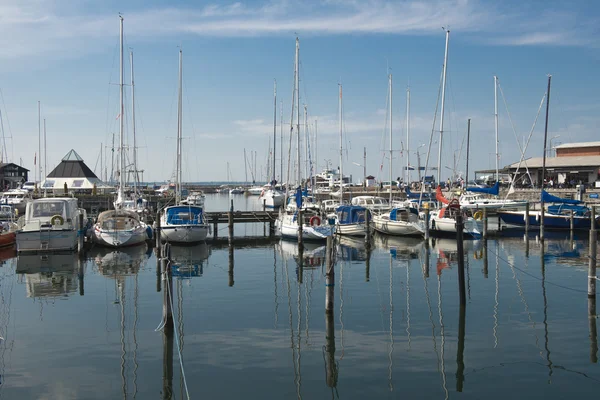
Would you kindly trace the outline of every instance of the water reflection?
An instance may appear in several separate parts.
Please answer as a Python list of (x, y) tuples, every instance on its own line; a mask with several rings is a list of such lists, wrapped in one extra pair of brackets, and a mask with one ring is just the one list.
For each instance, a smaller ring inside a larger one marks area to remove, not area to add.
[(65, 297), (77, 291), (78, 287), (77, 270), (78, 260), (77, 255), (73, 253), (55, 254), (38, 255), (32, 254), (18, 255), (16, 273), (21, 274), (21, 278), (25, 279), (27, 297), (35, 298), (42, 297)]
[(365, 239), (360, 237), (340, 236), (335, 238), (338, 245), (338, 257), (345, 261), (366, 261), (368, 255), (367, 253)]
[(89, 253), (89, 257), (93, 259), (99, 270), (104, 276), (112, 276), (112, 277), (128, 275), (134, 275), (138, 273), (142, 265), (148, 260), (149, 256), (146, 245), (137, 246), (114, 249), (98, 247), (93, 248)]
[(323, 243), (305, 242), (302, 252), (299, 251), (298, 244), (299, 243), (285, 240), (280, 240), (276, 245), (283, 258), (288, 259), (294, 259), (299, 267), (304, 268), (313, 269), (322, 266), (325, 259), (326, 247)]
[(204, 242), (191, 246), (180, 246), (172, 245), (170, 248), (170, 252), (172, 264), (172, 276), (184, 279), (187, 278), (202, 276), (205, 262), (208, 260), (211, 252), (209, 245)]

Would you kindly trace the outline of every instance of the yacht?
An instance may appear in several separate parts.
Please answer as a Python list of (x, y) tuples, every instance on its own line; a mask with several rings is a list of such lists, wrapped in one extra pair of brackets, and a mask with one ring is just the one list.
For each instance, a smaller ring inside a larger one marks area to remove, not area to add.
[(11, 206), (15, 209), (17, 214), (22, 214), (25, 210), (28, 203), (32, 201), (31, 195), (29, 191), (25, 189), (11, 189), (6, 192), (5, 191), (0, 199), (0, 204), (6, 204)]
[[(302, 240), (325, 240), (328, 236), (332, 236), (334, 232), (334, 227), (327, 224), (326, 225), (322, 224), (321, 218), (315, 210), (308, 209), (302, 211)], [(276, 222), (276, 225), (279, 230), (282, 237), (296, 240), (298, 239), (299, 229), (298, 215), (297, 211), (291, 212), (286, 211), (281, 214)]]
[(397, 207), (388, 212), (373, 217), (373, 226), (376, 231), (386, 234), (400, 236), (419, 236), (423, 234), (424, 229), (420, 223), (418, 210), (412, 207)]
[[(489, 210), (493, 208), (493, 210), (502, 208), (507, 209), (524, 208), (527, 203), (525, 200), (518, 200), (500, 199), (496, 197), (499, 193), (499, 184), (498, 182), (491, 188), (470, 187), (460, 196), (459, 201), (461, 208), (474, 209), (480, 209), (485, 208)], [(491, 195), (495, 197), (487, 197)]]
[(194, 206), (204, 207), (206, 197), (204, 193), (201, 191), (191, 191), (185, 200), (181, 201), (181, 204), (193, 205)]
[(369, 211), (365, 208), (360, 206), (354, 206), (344, 205), (337, 208), (337, 216), (335, 226), (336, 233), (341, 235), (356, 236), (365, 236), (367, 232), (368, 227), (366, 223), (366, 213)]
[(109, 210), (103, 212), (99, 215), (93, 231), (93, 241), (97, 244), (110, 247), (121, 247), (137, 245), (143, 243), (151, 237), (151, 228), (140, 220), (137, 212), (125, 209)]
[(352, 205), (361, 206), (370, 210), (377, 213), (389, 210), (390, 206), (387, 200), (384, 198), (376, 196), (357, 196), (352, 199), (351, 202)]
[(79, 215), (83, 215), (84, 224), (87, 220), (86, 210), (78, 208), (77, 199), (73, 198), (60, 198), (43, 198), (34, 200), (28, 203), (25, 213), (19, 220), (16, 235), (17, 248), (18, 252), (38, 252), (64, 250), (74, 250), (77, 245), (77, 237), (79, 232), (84, 232), (88, 226), (79, 226)]

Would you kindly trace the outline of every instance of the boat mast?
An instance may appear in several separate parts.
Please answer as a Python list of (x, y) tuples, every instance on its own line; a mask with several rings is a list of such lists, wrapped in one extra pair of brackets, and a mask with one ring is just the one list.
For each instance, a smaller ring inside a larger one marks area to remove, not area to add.
[[(43, 178), (45, 181), (45, 174), (47, 174), (47, 156), (46, 137), (46, 120), (44, 117), (43, 124), (43, 132), (44, 152), (44, 171)], [(42, 180), (43, 179), (40, 179), (40, 185)]]
[(317, 173), (319, 172), (318, 167), (318, 134), (317, 119), (315, 119), (315, 126), (314, 124), (315, 130), (315, 135), (314, 133), (315, 139), (315, 143), (314, 147), (315, 155), (315, 163), (314, 161), (315, 167), (315, 173)]
[(407, 135), (406, 144), (407, 142), (406, 149), (406, 185), (410, 184), (410, 160), (409, 162), (410, 154), (410, 98), (410, 87), (407, 87), (407, 116), (406, 125)]
[(176, 205), (181, 201), (181, 155), (182, 129), (182, 51), (180, 48), (179, 55), (179, 77), (178, 100), (178, 121), (177, 144), (177, 157), (176, 164), (177, 162), (176, 175)]
[(274, 79), (274, 113), (273, 136), (273, 141), (272, 170), (272, 186), (276, 180), (276, 139), (277, 117), (277, 83)]
[(495, 103), (494, 107), (495, 129), (495, 155), (496, 159), (495, 163), (496, 173), (496, 182), (500, 181), (499, 180), (499, 164), (498, 141), (498, 103), (497, 90), (498, 82), (497, 76), (494, 76), (494, 89)]
[(120, 94), (120, 112), (119, 119), (120, 123), (119, 132), (120, 136), (119, 141), (119, 187), (117, 200), (117, 204), (120, 204), (123, 200), (124, 194), (124, 181), (125, 177), (124, 172), (125, 161), (124, 152), (124, 93), (124, 76), (123, 59), (124, 55), (123, 50), (123, 18), (120, 14), (120, 82), (119, 86)]
[(450, 31), (446, 30), (445, 52), (443, 68), (442, 87), (441, 112), (440, 130), (440, 134), (438, 154), (438, 167), (437, 176), (438, 186), (441, 182), (441, 171), (442, 167), (441, 163), (442, 151), (442, 145), (444, 122), (445, 93), (446, 87), (446, 76), (447, 72), (448, 52), (449, 35)]
[(389, 77), (389, 137), (389, 148), (390, 146), (389, 153), (389, 181), (390, 179), (389, 201), (391, 207), (392, 199), (392, 159), (393, 151), (392, 147), (393, 143), (392, 136), (392, 98), (393, 100), (392, 91), (392, 75), (390, 72)]
[(283, 181), (283, 166), (284, 162), (283, 143), (283, 103), (284, 102), (280, 101), (280, 185)]
[(134, 76), (134, 72), (133, 51), (130, 51), (131, 77), (132, 103), (132, 120), (133, 142), (133, 149), (134, 181), (134, 193), (138, 194), (137, 193), (138, 189), (137, 185), (139, 179), (137, 167), (137, 157), (136, 136), (135, 113), (135, 93)]
[(343, 204), (343, 140), (342, 117), (342, 86), (343, 85), (339, 84), (339, 99), (338, 104), (339, 108), (338, 112), (339, 116), (339, 123), (340, 145), (340, 165), (339, 169), (340, 177), (340, 204)]
[(300, 127), (300, 123), (299, 116), (300, 118), (299, 93), (299, 38), (296, 38), (296, 43), (295, 66), (295, 73), (296, 107), (296, 117), (297, 151), (297, 173), (298, 185), (302, 185), (301, 168), (301, 146)]
[(303, 117), (304, 117), (303, 123), (304, 129), (304, 137), (305, 141), (304, 145), (305, 149), (305, 175), (307, 180), (310, 176), (309, 165), (309, 132), (307, 124), (307, 105), (303, 103), (304, 113)]
[(41, 169), (41, 108), (40, 101), (38, 101), (38, 156), (36, 157), (36, 161), (38, 164), (36, 167), (36, 174), (39, 174), (38, 179), (36, 179), (36, 182), (41, 182), (41, 174), (42, 176)]
[[(546, 154), (548, 130), (549, 111), (551, 80), (552, 75), (548, 75), (548, 81), (546, 103), (546, 114), (545, 118), (544, 141), (543, 157), (542, 170), (541, 183), (542, 191), (544, 188), (544, 184), (546, 164)], [(541, 208), (543, 211), (544, 205), (544, 198), (545, 197), (541, 196)], [(541, 218), (543, 218), (543, 213), (542, 211)], [(541, 221), (543, 224), (543, 219)]]
[(470, 141), (470, 137), (471, 119), (468, 119), (467, 141), (466, 158), (466, 175), (464, 187), (465, 191), (468, 187), (469, 167), (469, 159)]

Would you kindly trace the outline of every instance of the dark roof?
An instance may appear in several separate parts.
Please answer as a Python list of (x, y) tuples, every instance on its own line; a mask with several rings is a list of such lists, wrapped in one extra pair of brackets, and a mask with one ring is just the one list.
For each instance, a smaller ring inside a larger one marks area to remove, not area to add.
[(2, 169), (7, 166), (12, 165), (16, 166), (17, 167), (22, 170), (26, 171), (30, 171), (29, 170), (21, 166), (17, 165), (13, 163), (0, 163), (0, 169)]
[(60, 163), (47, 177), (50, 178), (77, 178), (81, 177), (90, 178), (97, 178), (93, 171), (87, 166), (74, 150), (71, 150)]

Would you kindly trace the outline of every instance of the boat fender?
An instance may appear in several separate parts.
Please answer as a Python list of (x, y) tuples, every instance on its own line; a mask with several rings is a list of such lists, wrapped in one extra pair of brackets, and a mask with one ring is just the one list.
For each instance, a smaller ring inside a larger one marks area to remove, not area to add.
[(51, 224), (54, 225), (62, 225), (64, 224), (64, 220), (62, 216), (58, 215), (54, 215), (50, 220)]
[(476, 211), (473, 216), (474, 219), (477, 220), (482, 220), (483, 216), (483, 215), (482, 211)]
[(309, 219), (310, 226), (319, 226), (321, 225), (321, 221), (320, 217), (316, 216), (314, 216)]

